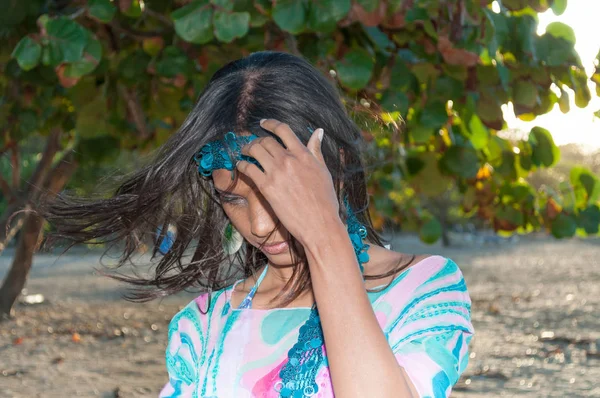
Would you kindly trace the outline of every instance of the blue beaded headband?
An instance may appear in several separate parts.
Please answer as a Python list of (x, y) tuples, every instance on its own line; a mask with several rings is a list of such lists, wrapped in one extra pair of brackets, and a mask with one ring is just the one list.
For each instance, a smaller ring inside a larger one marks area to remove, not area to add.
[[(253, 163), (259, 167), (261, 166), (255, 159), (249, 156), (241, 154), (241, 148), (258, 137), (252, 134), (248, 136), (239, 136), (232, 132), (225, 133), (224, 140), (215, 140), (204, 145), (201, 149), (194, 157), (199, 173), (204, 176), (211, 176), (213, 169), (227, 169), (232, 171), (232, 181), (234, 177), (233, 170), (238, 160), (244, 160)], [(232, 160), (226, 148), (229, 148), (234, 156), (234, 159)]]

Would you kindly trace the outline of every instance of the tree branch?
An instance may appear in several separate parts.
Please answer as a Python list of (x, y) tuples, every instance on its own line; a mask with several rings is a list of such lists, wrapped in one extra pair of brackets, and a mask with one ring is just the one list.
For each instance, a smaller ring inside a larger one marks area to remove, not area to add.
[(162, 28), (162, 30), (148, 31), (141, 31), (129, 28), (129, 27), (122, 26), (117, 22), (114, 19), (109, 25), (115, 30), (119, 32), (127, 35), (138, 40), (142, 40), (147, 38), (151, 38), (164, 35), (168, 32)]
[(1, 149), (0, 150), (0, 156), (4, 154), (6, 151), (11, 150), (15, 145), (16, 147), (17, 143), (15, 140), (10, 140), (9, 142), (5, 144), (5, 146)]
[(141, 140), (145, 140), (150, 136), (150, 132), (147, 127), (145, 115), (138, 98), (136, 94), (130, 91), (125, 87), (121, 85), (119, 88), (122, 94), (126, 101), (128, 109), (139, 134), (138, 135)]
[(18, 147), (16, 145), (11, 147), (11, 154), (12, 176), (12, 187), (15, 191), (19, 189), (20, 183), (20, 173), (21, 165), (19, 160), (20, 158)]
[(158, 12), (154, 11), (150, 9), (146, 6), (144, 10), (144, 14), (148, 14), (147, 15), (156, 19), (165, 25), (171, 28), (173, 27), (173, 23), (169, 18), (162, 14)]
[(33, 174), (27, 183), (26, 192), (25, 197), (32, 198), (38, 195), (43, 185), (53, 159), (60, 147), (59, 139), (61, 131), (59, 128), (53, 128), (48, 139), (47, 143), (41, 158)]
[(1, 176), (0, 177), (0, 188), (7, 202), (10, 203), (13, 199), (14, 201), (14, 195), (13, 191), (7, 181)]

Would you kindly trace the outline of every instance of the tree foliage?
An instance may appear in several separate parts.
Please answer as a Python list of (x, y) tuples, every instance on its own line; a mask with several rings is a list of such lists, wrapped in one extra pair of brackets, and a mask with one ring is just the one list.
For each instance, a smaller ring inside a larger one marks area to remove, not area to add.
[(574, 48), (575, 36), (571, 27), (556, 21), (538, 36), (538, 13), (551, 9), (558, 15), (565, 10), (566, 0), (504, 0), (492, 6), (492, 0), (240, 0), (146, 1), (130, 0), (50, 1), (32, 0), (28, 7), (12, 6), (1, 19), (0, 74), (0, 117), (5, 147), (34, 135), (44, 137), (59, 127), (63, 145), (76, 149), (77, 161), (85, 165), (113, 161), (121, 151), (149, 151), (158, 146), (179, 126), (212, 73), (226, 62), (265, 48), (301, 54), (339, 84), (347, 104), (371, 146), (371, 156), (378, 168), (370, 174), (369, 186), (374, 205), (383, 217), (416, 223), (424, 240), (435, 242), (442, 232), (438, 218), (422, 204), (457, 187), (462, 196), (461, 208), (465, 217), (475, 215), (490, 222), (497, 231), (524, 232), (545, 228), (557, 237), (597, 234), (600, 221), (600, 182), (597, 176), (583, 168), (574, 168), (560, 191), (533, 189), (524, 178), (534, 171), (556, 165), (560, 155), (549, 131), (535, 126), (524, 140), (510, 140), (500, 133), (506, 126), (501, 106), (511, 101), (517, 117), (527, 121), (550, 111), (557, 104), (563, 112), (568, 112), (571, 94), (577, 107), (585, 107), (591, 99), (589, 79), (596, 83), (596, 94), (600, 96), (600, 69), (588, 77)]

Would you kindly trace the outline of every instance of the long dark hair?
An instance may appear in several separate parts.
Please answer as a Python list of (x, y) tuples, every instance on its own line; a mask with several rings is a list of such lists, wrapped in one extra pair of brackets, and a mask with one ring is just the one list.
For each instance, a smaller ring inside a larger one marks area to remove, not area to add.
[[(126, 177), (111, 197), (99, 199), (83, 198), (64, 193), (42, 206), (40, 212), (54, 227), (49, 239), (66, 238), (71, 242), (65, 251), (77, 243), (109, 243), (107, 252), (115, 245), (124, 245), (116, 268), (128, 262), (145, 242), (152, 242), (151, 260), (159, 259), (150, 278), (122, 274), (108, 275), (113, 278), (133, 284), (133, 288), (125, 298), (131, 301), (147, 301), (194, 287), (211, 292), (229, 286), (233, 276), (242, 272), (245, 278), (251, 276), (266, 263), (267, 258), (260, 250), (245, 242), (242, 249), (232, 257), (224, 252), (222, 231), (228, 221), (214, 190), (211, 178), (201, 177), (193, 157), (204, 144), (223, 137), (227, 131), (241, 132), (246, 131), (261, 136), (270, 135), (258, 125), (262, 118), (273, 118), (286, 122), (306, 145), (311, 134), (310, 129), (323, 128), (326, 133), (322, 148), (323, 155), (333, 178), (340, 204), (340, 216), (344, 219), (343, 195), (347, 194), (349, 202), (358, 219), (367, 229), (370, 241), (382, 246), (385, 241), (373, 227), (368, 208), (369, 203), (362, 156), (364, 143), (360, 130), (347, 113), (336, 88), (323, 74), (302, 58), (286, 53), (264, 51), (229, 63), (216, 72), (181, 127), (156, 152), (151, 161), (139, 170)], [(292, 236), (290, 245), (296, 264), (292, 277), (283, 290), (273, 301), (285, 296), (279, 305), (285, 306), (310, 287), (311, 283), (305, 256), (300, 255), (299, 244)], [(158, 249), (170, 225), (175, 227), (176, 235), (171, 249), (163, 256)], [(368, 280), (392, 275), (407, 265), (380, 275), (365, 275)]]

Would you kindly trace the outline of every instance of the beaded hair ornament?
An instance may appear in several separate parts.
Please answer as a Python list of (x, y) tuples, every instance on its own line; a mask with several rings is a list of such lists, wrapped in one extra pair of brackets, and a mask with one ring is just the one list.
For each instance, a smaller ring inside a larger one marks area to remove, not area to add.
[[(300, 328), (298, 340), (288, 352), (288, 361), (282, 368), (279, 374), (281, 380), (276, 383), (275, 388), (283, 398), (296, 398), (316, 395), (319, 387), (315, 380), (321, 363), (328, 364), (324, 352), (324, 338), (316, 303), (312, 306), (309, 318)], [(233, 170), (240, 159), (253, 163), (263, 170), (259, 163), (254, 158), (241, 154), (241, 147), (259, 137), (255, 135), (240, 136), (232, 132), (227, 132), (223, 140), (215, 140), (204, 145), (194, 157), (200, 174), (206, 177), (211, 176), (214, 169), (229, 169), (234, 180)], [(367, 229), (358, 221), (349, 204), (347, 195), (344, 195), (344, 204), (347, 210), (347, 230), (350, 238), (362, 273), (364, 273), (364, 268), (362, 264), (370, 260), (367, 251), (370, 246), (362, 241), (367, 235)], [(282, 144), (281, 140), (277, 137), (275, 138)], [(231, 152), (233, 158), (229, 157)]]

